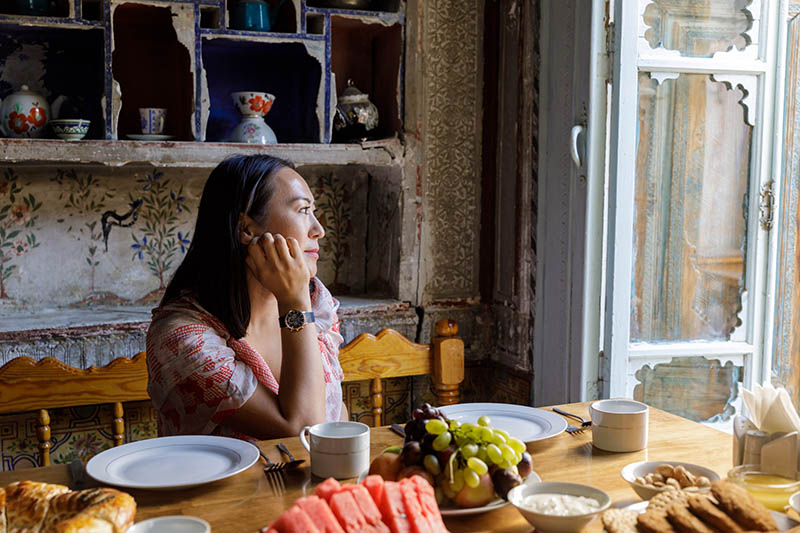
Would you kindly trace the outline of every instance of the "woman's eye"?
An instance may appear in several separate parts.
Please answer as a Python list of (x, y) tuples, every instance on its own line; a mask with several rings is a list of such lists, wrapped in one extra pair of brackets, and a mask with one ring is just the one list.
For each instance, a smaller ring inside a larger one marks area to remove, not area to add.
[(310, 206), (305, 206), (307, 207), (302, 207), (300, 210), (301, 213), (305, 214), (309, 214), (312, 212)]

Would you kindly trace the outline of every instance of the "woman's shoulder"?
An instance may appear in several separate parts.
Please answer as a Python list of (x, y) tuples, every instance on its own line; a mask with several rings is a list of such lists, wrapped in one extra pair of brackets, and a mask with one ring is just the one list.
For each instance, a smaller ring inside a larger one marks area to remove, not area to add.
[(213, 331), (218, 335), (224, 338), (229, 336), (222, 323), (206, 311), (202, 307), (192, 295), (184, 294), (152, 310), (152, 320), (148, 332), (148, 336), (163, 336), (168, 335), (172, 332), (189, 327), (201, 330)]

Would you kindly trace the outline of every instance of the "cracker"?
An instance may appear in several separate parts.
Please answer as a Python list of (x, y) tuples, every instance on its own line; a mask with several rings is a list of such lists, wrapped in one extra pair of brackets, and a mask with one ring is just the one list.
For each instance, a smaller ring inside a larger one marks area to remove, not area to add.
[(730, 482), (721, 480), (713, 483), (711, 489), (714, 496), (720, 503), (720, 507), (739, 525), (750, 530), (761, 531), (774, 531), (778, 528), (768, 509), (749, 494), (746, 489)]
[(667, 509), (667, 518), (679, 533), (715, 533), (715, 531), (703, 523), (703, 521), (689, 511), (685, 502), (673, 502)]
[(714, 527), (722, 533), (743, 533), (744, 529), (738, 526), (734, 520), (712, 502), (709, 498), (697, 495), (693, 495), (688, 500), (688, 506), (690, 511), (701, 519), (706, 523)]
[(636, 527), (638, 513), (629, 510), (614, 508), (610, 508), (602, 513), (601, 518), (603, 524), (608, 533), (637, 533)]
[(657, 494), (649, 500), (647, 510), (666, 510), (672, 503), (679, 502), (685, 504), (690, 494), (681, 490), (669, 490)]
[(637, 527), (639, 532), (644, 533), (672, 533), (676, 531), (667, 519), (667, 510), (662, 508), (654, 509), (650, 509), (648, 505), (648, 511), (637, 516)]

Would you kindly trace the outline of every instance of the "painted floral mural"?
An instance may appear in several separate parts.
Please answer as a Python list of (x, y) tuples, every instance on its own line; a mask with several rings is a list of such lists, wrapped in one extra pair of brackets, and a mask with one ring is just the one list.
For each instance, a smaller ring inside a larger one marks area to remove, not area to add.
[(35, 197), (32, 193), (24, 194), (25, 185), (21, 184), (17, 174), (11, 168), (7, 168), (0, 177), (0, 299), (10, 299), (7, 289), (7, 283), (17, 268), (16, 260), (41, 244), (36, 240), (35, 227), (38, 216), (37, 212), (42, 206), (42, 202), (37, 202)]
[[(56, 221), (61, 224), (68, 223), (67, 232), (72, 234), (76, 240), (86, 242), (84, 258), (90, 269), (89, 290), (91, 294), (95, 293), (95, 278), (96, 268), (100, 263), (98, 250), (103, 237), (100, 221), (100, 216), (107, 206), (107, 202), (114, 197), (114, 189), (103, 186), (90, 172), (83, 176), (78, 175), (74, 169), (67, 170), (57, 169), (55, 177), (51, 179), (59, 185), (59, 200), (63, 201), (63, 209), (67, 214), (67, 218), (60, 218)], [(70, 220), (76, 215), (82, 222), (75, 227)]]
[(161, 292), (166, 286), (167, 276), (173, 267), (177, 265), (176, 259), (186, 251), (190, 242), (190, 232), (180, 228), (181, 216), (191, 213), (187, 206), (182, 185), (176, 188), (172, 188), (170, 181), (162, 171), (156, 170), (136, 180), (142, 190), (130, 194), (131, 203), (141, 202), (139, 209), (139, 218), (144, 223), (141, 229), (132, 233), (132, 261), (144, 261), (149, 270), (159, 281), (159, 287), (140, 300), (141, 304), (159, 299)]
[(353, 230), (349, 199), (349, 191), (343, 182), (333, 173), (328, 173), (321, 176), (315, 188), (315, 193), (317, 205), (317, 215), (326, 232), (325, 236), (320, 242), (325, 260), (332, 262), (334, 273), (334, 279), (329, 285), (330, 290), (335, 294), (347, 294), (351, 288), (339, 279), (343, 274), (350, 251), (349, 239)]

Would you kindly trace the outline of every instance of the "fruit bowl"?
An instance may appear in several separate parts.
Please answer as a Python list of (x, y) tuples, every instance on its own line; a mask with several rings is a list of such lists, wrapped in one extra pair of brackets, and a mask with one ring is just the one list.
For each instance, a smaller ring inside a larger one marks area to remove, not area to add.
[[(560, 532), (565, 531), (579, 531), (595, 519), (597, 515), (609, 507), (612, 501), (606, 492), (588, 485), (560, 482), (543, 482), (532, 484), (522, 484), (510, 490), (507, 498), (536, 530)], [(578, 514), (560, 515), (534, 511), (526, 502), (531, 495), (562, 495), (589, 498), (596, 500), (598, 505), (596, 509)]]
[(89, 130), (90, 120), (80, 119), (56, 119), (49, 122), (51, 128), (54, 134), (60, 138), (66, 140), (80, 140), (84, 138)]
[(677, 467), (681, 467), (692, 476), (697, 479), (703, 477), (707, 479), (708, 483), (691, 490), (696, 490), (699, 492), (704, 492), (710, 490), (710, 484), (720, 479), (720, 476), (715, 472), (709, 469), (695, 464), (671, 461), (651, 461), (647, 462), (638, 462), (629, 464), (624, 467), (621, 472), (622, 477), (628, 482), (637, 495), (644, 500), (648, 500), (657, 494), (666, 490), (674, 490), (666, 486), (660, 487), (655, 487), (648, 483), (642, 483), (641, 479), (646, 477), (650, 474), (655, 474), (660, 467), (667, 465), (673, 468)]

